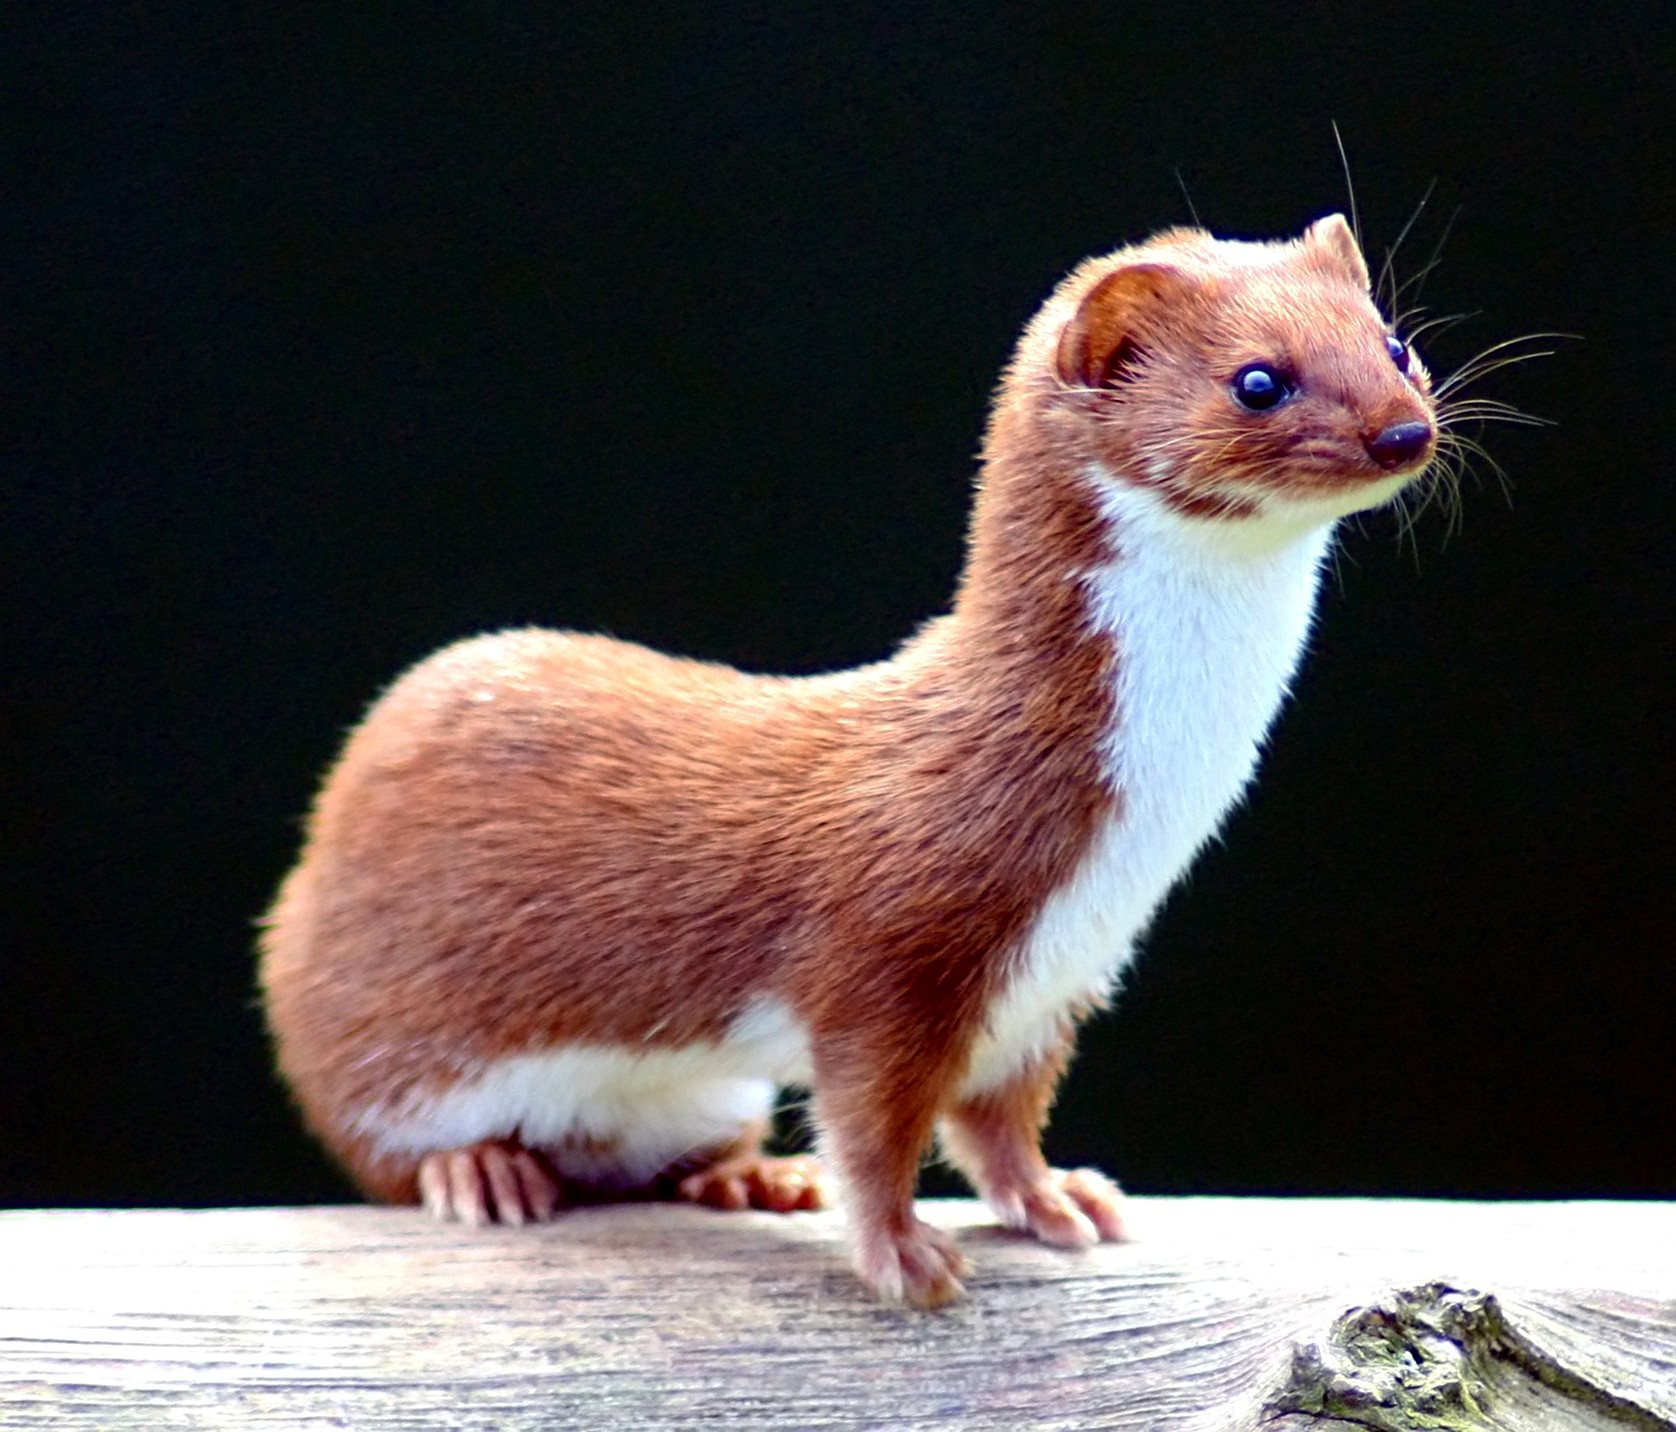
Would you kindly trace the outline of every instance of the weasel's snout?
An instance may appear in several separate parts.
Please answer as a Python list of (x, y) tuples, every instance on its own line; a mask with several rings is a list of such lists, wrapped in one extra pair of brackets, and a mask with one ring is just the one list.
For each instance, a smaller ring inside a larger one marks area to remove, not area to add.
[(1395, 470), (1410, 464), (1424, 453), (1434, 439), (1431, 423), (1423, 420), (1415, 420), (1390, 425), (1371, 437), (1364, 437), (1364, 446), (1370, 457), (1383, 468)]

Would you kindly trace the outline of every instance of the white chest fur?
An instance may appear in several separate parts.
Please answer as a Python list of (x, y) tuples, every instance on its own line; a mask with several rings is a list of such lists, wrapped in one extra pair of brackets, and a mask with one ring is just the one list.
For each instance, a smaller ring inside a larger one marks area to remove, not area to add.
[(987, 1034), (975, 1053), (965, 1092), (992, 1087), (1052, 1041), (1068, 1004), (1105, 993), (1158, 904), (1238, 800), (1256, 768), (1261, 742), (1284, 697), (1307, 636), (1330, 525), (1271, 543), (1235, 544), (1210, 524), (1179, 519), (1140, 489), (1101, 479), (1114, 535), (1114, 559), (1084, 577), (1094, 621), (1115, 640), (1117, 653), (1116, 719), (1104, 752), (1108, 779), (1117, 795), (1116, 810), (1069, 881), (1047, 901), (1026, 935), (1015, 976), (989, 1015)]

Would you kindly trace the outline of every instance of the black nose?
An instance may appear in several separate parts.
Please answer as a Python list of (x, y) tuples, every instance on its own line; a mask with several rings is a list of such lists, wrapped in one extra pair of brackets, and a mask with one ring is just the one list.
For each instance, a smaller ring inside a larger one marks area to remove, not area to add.
[(1370, 457), (1381, 466), (1388, 469), (1395, 469), (1410, 463), (1424, 451), (1433, 438), (1432, 429), (1428, 421), (1418, 420), (1393, 424), (1372, 437), (1364, 439), (1364, 445)]

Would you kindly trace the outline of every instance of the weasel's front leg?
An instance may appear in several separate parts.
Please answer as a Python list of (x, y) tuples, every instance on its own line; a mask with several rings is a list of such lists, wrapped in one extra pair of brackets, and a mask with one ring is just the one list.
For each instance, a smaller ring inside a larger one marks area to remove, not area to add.
[(946, 1113), (941, 1130), (941, 1146), (946, 1157), (964, 1174), (1003, 1223), (1056, 1246), (1074, 1248), (1123, 1239), (1122, 1196), (1115, 1183), (1093, 1169), (1059, 1170), (1049, 1167), (1040, 1151), (1040, 1135), (1070, 1051), (1070, 1030), (1054, 1051), (1031, 1061), (999, 1085), (960, 1101)]
[(816, 1053), (816, 1111), (821, 1130), (821, 1150), (837, 1175), (854, 1246), (854, 1265), (862, 1281), (881, 1298), (924, 1308), (939, 1307), (961, 1296), (967, 1263), (949, 1234), (917, 1218), (913, 1201), (921, 1159), (929, 1144), (951, 1072), (926, 1063), (925, 1052), (904, 1039), (888, 1049), (854, 1047), (853, 1041), (840, 1044), (840, 1052)]

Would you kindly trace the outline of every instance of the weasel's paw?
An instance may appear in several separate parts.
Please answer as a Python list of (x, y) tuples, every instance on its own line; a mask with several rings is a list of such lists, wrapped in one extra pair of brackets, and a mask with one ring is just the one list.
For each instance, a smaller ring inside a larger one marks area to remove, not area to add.
[(862, 1281), (883, 1300), (926, 1309), (935, 1308), (958, 1299), (965, 1293), (960, 1279), (968, 1270), (968, 1264), (949, 1233), (915, 1218), (905, 1229), (896, 1233), (857, 1233), (855, 1267)]
[(459, 1149), (429, 1154), (422, 1159), (417, 1173), (422, 1205), (436, 1217), (477, 1226), (495, 1222), (514, 1226), (551, 1220), (565, 1204), (563, 1185), (550, 1168), (530, 1151), (512, 1141), (488, 1141)]
[(729, 1210), (752, 1209), (780, 1212), (823, 1209), (832, 1205), (831, 1190), (825, 1173), (819, 1161), (807, 1156), (772, 1158), (756, 1153), (721, 1160), (681, 1179), (676, 1190), (678, 1199)]
[(1028, 1232), (1052, 1246), (1081, 1249), (1102, 1241), (1120, 1241), (1124, 1238), (1123, 1197), (1116, 1184), (1092, 1168), (1068, 1171), (1049, 1170), (1045, 1179), (1022, 1188), (992, 1191), (986, 1199), (1006, 1226)]

